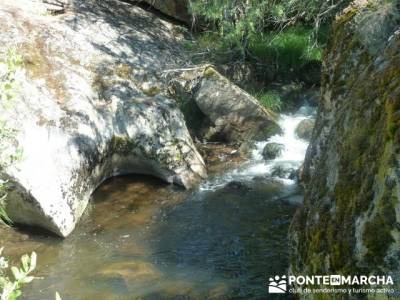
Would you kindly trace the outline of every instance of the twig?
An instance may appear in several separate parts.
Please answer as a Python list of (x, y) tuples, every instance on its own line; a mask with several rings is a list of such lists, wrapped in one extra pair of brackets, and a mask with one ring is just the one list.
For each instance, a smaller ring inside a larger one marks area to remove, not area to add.
[(211, 64), (207, 64), (205, 65), (194, 67), (186, 68), (170, 69), (162, 71), (162, 73), (170, 73), (175, 72), (190, 71), (200, 69), (202, 69), (212, 66)]

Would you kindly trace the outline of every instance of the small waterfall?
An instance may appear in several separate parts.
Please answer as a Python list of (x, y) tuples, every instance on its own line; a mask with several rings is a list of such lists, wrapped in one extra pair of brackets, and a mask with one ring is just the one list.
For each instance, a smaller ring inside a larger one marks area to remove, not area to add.
[[(282, 114), (279, 119), (278, 123), (283, 131), (283, 135), (275, 135), (266, 141), (256, 142), (250, 161), (237, 168), (206, 182), (201, 185), (200, 190), (214, 190), (220, 188), (233, 181), (247, 181), (259, 176), (269, 176), (286, 184), (290, 185), (295, 183), (295, 180), (274, 176), (272, 176), (273, 171), (277, 168), (296, 170), (300, 168), (303, 162), (306, 152), (308, 146), (308, 142), (296, 136), (295, 131), (300, 122), (307, 119), (311, 119), (315, 117), (315, 109), (307, 105), (301, 107), (296, 113), (290, 114)], [(263, 158), (262, 153), (265, 145), (272, 142), (284, 145), (284, 149), (280, 156), (273, 160), (267, 161)]]

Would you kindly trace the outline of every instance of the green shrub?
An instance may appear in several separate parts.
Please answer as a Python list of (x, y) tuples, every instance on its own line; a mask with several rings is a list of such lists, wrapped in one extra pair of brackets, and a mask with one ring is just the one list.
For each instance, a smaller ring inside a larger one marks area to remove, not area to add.
[[(21, 267), (17, 267), (15, 266), (9, 267), (8, 262), (2, 255), (3, 248), (0, 248), (0, 300), (14, 300), (21, 296), (21, 289), (23, 285), (31, 282), (31, 281), (36, 278), (30, 275), (34, 270), (36, 266), (37, 257), (35, 251), (30, 255), (23, 255), (21, 258)], [(10, 270), (12, 274), (12, 278), (9, 277)]]
[(323, 24), (329, 24), (334, 15), (350, 2), (346, 0), (333, 1), (313, 0), (302, 1), (298, 0), (237, 0), (233, 1), (223, 0), (190, 0), (190, 7), (192, 14), (204, 24), (207, 30), (199, 34), (197, 43), (190, 46), (195, 63), (207, 61), (212, 63), (223, 64), (235, 61), (250, 61), (256, 68), (264, 81), (279, 79), (289, 76), (298, 78), (304, 72), (303, 68), (310, 62), (314, 66), (321, 60), (322, 46), (326, 43), (327, 30), (328, 26)]
[(233, 1), (229, 0), (190, 0), (190, 9), (195, 19), (200, 19), (211, 30), (216, 33), (232, 48), (237, 48), (245, 53), (248, 45), (248, 40), (249, 36), (273, 30), (280, 30), (298, 24), (313, 25), (318, 28), (322, 24), (331, 20), (333, 16), (350, 2), (349, 0), (330, 1), (318, 0), (239, 0)]

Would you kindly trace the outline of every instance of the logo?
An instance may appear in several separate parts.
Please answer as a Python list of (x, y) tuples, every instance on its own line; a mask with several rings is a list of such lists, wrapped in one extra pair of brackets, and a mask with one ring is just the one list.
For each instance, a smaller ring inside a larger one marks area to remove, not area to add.
[(330, 275), (330, 285), (333, 286), (340, 286), (342, 281), (341, 278), (343, 276), (339, 275)]
[(365, 293), (384, 294), (394, 294), (396, 290), (392, 287), (394, 284), (393, 278), (389, 275), (360, 275), (356, 276), (346, 275), (321, 275), (301, 276), (285, 275), (281, 276), (277, 275), (269, 278), (268, 288), (268, 292), (272, 294), (283, 294), (287, 293), (294, 294), (309, 294), (328, 293), (357, 294)]
[(286, 277), (284, 274), (283, 276), (279, 277), (281, 276), (269, 277), (268, 292), (270, 293), (277, 294), (281, 294), (286, 293), (287, 289), (287, 282)]

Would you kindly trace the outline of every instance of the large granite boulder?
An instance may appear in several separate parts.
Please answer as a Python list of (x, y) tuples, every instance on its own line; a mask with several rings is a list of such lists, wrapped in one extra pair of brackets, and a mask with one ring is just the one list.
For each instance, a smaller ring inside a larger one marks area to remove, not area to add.
[(116, 0), (96, 1), (74, 1), (74, 9), (55, 16), (48, 14), (41, 1), (13, 1), (5, 0), (0, 3), (0, 52), (4, 54), (9, 47), (14, 47), (23, 60), (23, 68), (16, 72), (17, 91), (11, 105), (0, 107), (0, 114), (15, 135), (9, 142), (10, 149), (22, 149), (22, 158), (14, 165), (3, 170), (1, 179), (10, 181), (11, 187), (6, 205), (7, 214), (14, 222), (43, 227), (61, 236), (67, 236), (74, 228), (85, 208), (94, 189), (106, 179), (112, 176), (131, 173), (151, 174), (169, 182), (189, 188), (206, 176), (204, 163), (193, 143), (185, 124), (184, 118), (175, 101), (164, 96), (161, 74), (164, 69), (176, 68), (186, 59), (180, 56), (180, 42), (173, 25), (158, 19), (141, 9)]
[[(322, 96), (315, 128), (305, 161), (303, 178), (306, 185), (304, 208), (298, 211), (291, 227), (290, 236), (292, 249), (291, 260), (291, 271), (297, 275), (327, 274), (362, 275), (380, 274), (392, 277), (396, 286), (387, 285), (383, 287), (399, 291), (400, 249), (400, 105), (400, 39), (398, 9), (396, 2), (376, 1), (357, 1), (336, 19), (333, 29), (333, 36), (328, 46), (328, 51), (325, 56), (322, 86)], [(378, 294), (367, 294), (365, 298), (375, 298)]]
[(200, 66), (192, 69), (170, 74), (170, 92), (180, 102), (190, 127), (196, 136), (205, 141), (213, 141), (233, 143), (251, 140), (265, 140), (281, 131), (279, 126), (276, 122), (276, 115), (272, 112), (262, 107), (256, 99), (223, 76), (211, 66)]

